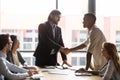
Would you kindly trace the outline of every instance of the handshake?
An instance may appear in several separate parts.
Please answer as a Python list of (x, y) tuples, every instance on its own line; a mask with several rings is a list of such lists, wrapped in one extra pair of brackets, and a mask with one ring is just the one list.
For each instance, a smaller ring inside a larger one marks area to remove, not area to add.
[(70, 48), (66, 48), (62, 47), (61, 46), (60, 51), (66, 55), (72, 51)]

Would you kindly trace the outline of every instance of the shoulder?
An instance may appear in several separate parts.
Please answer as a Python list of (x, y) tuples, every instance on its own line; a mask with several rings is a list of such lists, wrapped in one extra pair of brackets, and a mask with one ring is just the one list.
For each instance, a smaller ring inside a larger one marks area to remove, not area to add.
[(101, 29), (100, 29), (96, 26), (94, 26), (92, 30), (93, 33), (101, 34), (102, 33)]
[(108, 62), (108, 66), (112, 67), (113, 69), (115, 66), (113, 60), (110, 59)]
[(108, 62), (108, 63), (113, 64), (114, 64), (113, 60), (111, 58)]
[(97, 26), (93, 26), (93, 29), (91, 30), (95, 31), (98, 30), (96, 31), (101, 31)]
[(57, 24), (56, 28), (59, 30), (61, 30), (61, 29)]
[(46, 28), (50, 26), (49, 22), (43, 22), (45, 23), (40, 23), (38, 28), (41, 29), (42, 29)]
[(39, 27), (42, 27), (46, 25), (46, 23), (41, 23), (40, 22)]

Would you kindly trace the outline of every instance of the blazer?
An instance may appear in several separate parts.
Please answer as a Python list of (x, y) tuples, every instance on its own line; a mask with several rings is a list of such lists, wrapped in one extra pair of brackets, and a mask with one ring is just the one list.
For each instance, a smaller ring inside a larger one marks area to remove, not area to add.
[[(38, 28), (38, 44), (36, 49), (34, 55), (36, 59), (35, 65), (38, 66), (55, 66), (57, 63), (57, 54), (60, 48), (60, 47), (64, 47), (64, 45), (61, 32), (61, 28), (57, 26), (56, 25), (55, 34), (55, 39), (53, 36), (52, 26), (50, 25), (48, 21), (47, 22), (40, 24)], [(62, 60), (66, 60), (67, 59), (65, 53), (64, 55), (61, 51)], [(51, 52), (54, 48), (54, 54), (51, 54)]]
[[(12, 52), (10, 50), (7, 54), (7, 58), (6, 59), (10, 62), (14, 64), (13, 55), (12, 57)], [(17, 50), (18, 59), (21, 64), (24, 65), (25, 62), (23, 58), (19, 52)]]

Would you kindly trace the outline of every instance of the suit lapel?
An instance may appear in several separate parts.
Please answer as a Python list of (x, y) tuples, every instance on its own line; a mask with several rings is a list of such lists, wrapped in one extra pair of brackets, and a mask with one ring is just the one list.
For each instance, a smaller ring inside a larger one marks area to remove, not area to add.
[(56, 26), (55, 33), (55, 41), (57, 41), (57, 38), (59, 34), (58, 35), (58, 30)]
[(53, 36), (52, 26), (48, 23), (47, 22), (48, 32), (49, 37), (54, 39)]

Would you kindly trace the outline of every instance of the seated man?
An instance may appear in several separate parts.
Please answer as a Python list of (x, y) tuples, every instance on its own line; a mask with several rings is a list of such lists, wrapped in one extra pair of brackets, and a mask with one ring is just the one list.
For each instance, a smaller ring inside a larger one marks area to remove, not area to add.
[[(32, 75), (37, 73), (37, 71), (35, 70), (30, 70), (32, 69), (26, 70), (28, 69), (21, 68), (13, 64), (6, 60), (6, 56), (7, 52), (11, 50), (12, 42), (10, 36), (7, 34), (1, 34), (0, 37), (0, 75), (4, 76), (5, 77), (10, 80), (19, 80), (17, 79), (21, 80), (25, 79), (27, 77), (33, 76)], [(4, 80), (3, 76), (1, 80)], [(12, 73), (13, 72), (15, 73)]]

